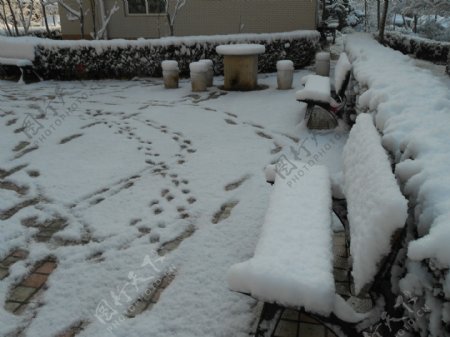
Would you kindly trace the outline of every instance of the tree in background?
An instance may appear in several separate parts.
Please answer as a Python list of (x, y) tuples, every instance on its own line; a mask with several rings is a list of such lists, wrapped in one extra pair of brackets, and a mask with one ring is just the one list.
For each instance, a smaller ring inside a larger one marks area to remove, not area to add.
[(379, 32), (379, 39), (382, 44), (384, 41), (384, 36), (387, 19), (388, 14), (389, 0), (384, 0), (383, 3), (383, 10), (380, 23)]
[[(80, 25), (80, 35), (83, 40), (85, 37), (85, 26), (86, 18), (90, 16), (93, 23), (93, 27), (94, 31), (89, 34), (94, 39), (107, 39), (107, 27), (111, 18), (119, 9), (116, 1), (110, 10), (106, 12), (103, 0), (90, 0), (87, 4), (82, 1), (84, 0), (76, 0), (77, 7), (70, 6), (65, 0), (57, 0), (57, 2), (66, 12), (68, 20), (75, 21), (79, 21)], [(97, 30), (97, 12), (100, 16), (100, 28)]]
[(178, 0), (172, 1), (168, 0), (164, 0), (165, 6), (165, 11), (170, 31), (170, 35), (173, 36), (174, 34), (174, 26), (178, 11), (186, 4), (186, 0)]

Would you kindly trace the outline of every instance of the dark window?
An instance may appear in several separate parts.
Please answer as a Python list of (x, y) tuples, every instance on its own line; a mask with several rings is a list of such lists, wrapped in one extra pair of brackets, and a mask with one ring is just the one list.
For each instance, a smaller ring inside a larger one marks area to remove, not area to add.
[(147, 13), (146, 6), (146, 0), (128, 0), (128, 13), (131, 14), (145, 14)]
[(163, 13), (165, 10), (165, 4), (163, 0), (147, 0), (148, 2), (148, 9), (149, 13)]
[(151, 14), (164, 13), (165, 11), (165, 0), (127, 0), (128, 8), (128, 14)]

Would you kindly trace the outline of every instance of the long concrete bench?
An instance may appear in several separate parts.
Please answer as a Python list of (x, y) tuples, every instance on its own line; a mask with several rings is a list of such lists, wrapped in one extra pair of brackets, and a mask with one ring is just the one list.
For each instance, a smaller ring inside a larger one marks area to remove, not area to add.
[(248, 294), (262, 301), (276, 303), (287, 307), (304, 308), (309, 311), (327, 315), (333, 310), (335, 290), (333, 272), (333, 262), (331, 216), (331, 187), (327, 167), (317, 166), (311, 169), (306, 176), (291, 184), (286, 180), (277, 175), (262, 228), (262, 232), (255, 250), (254, 257), (247, 261), (232, 266), (228, 273), (228, 284), (232, 290)]
[(391, 163), (387, 154), (382, 145), (381, 138), (374, 124), (372, 114), (362, 114), (357, 117), (355, 124), (351, 130), (343, 152), (344, 172), (344, 191), (347, 201), (349, 225), (350, 251), (353, 261), (352, 275), (354, 280), (356, 294), (367, 292), (370, 288), (386, 259), (391, 253), (394, 240), (405, 226), (407, 215), (407, 200), (402, 194), (392, 170)]
[(13, 67), (18, 68), (20, 71), (20, 77), (19, 82), (23, 82), (27, 83), (37, 79), (39, 80), (39, 76), (35, 73), (33, 69), (33, 62), (27, 59), (14, 58), (4, 57), (0, 57), (0, 66)]

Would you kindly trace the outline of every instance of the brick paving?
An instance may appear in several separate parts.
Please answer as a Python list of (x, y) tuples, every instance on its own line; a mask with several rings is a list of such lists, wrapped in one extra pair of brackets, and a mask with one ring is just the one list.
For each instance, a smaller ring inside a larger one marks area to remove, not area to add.
[(1, 261), (0, 262), (0, 280), (1, 280), (5, 278), (9, 275), (9, 267), (18, 261), (23, 260), (28, 256), (28, 252), (24, 250), (20, 249), (16, 249), (8, 255)]
[(50, 257), (37, 263), (33, 271), (23, 280), (12, 289), (7, 298), (5, 304), (5, 309), (15, 314), (19, 314), (31, 303), (34, 296), (45, 289), (45, 284), (49, 276), (57, 266), (57, 262)]

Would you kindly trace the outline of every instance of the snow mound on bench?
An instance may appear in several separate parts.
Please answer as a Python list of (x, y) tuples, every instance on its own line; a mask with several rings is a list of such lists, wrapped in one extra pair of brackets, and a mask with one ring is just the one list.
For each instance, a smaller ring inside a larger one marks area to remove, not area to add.
[(391, 238), (395, 231), (404, 226), (407, 216), (407, 201), (402, 194), (392, 171), (388, 156), (381, 144), (381, 138), (373, 123), (371, 114), (362, 114), (357, 117), (356, 123), (351, 131), (343, 152), (344, 158), (344, 175), (345, 183), (344, 188), (347, 199), (351, 241), (350, 249), (353, 260), (353, 274), (356, 293), (360, 292), (364, 286), (373, 280), (379, 263), (391, 250)]
[(315, 75), (307, 75), (302, 81), (306, 88), (297, 91), (296, 96), (296, 100), (303, 101), (314, 101), (326, 103), (330, 103), (331, 99), (330, 86), (330, 78), (325, 76)]
[[(291, 307), (303, 307), (309, 311), (325, 315), (331, 313), (334, 307), (335, 295), (335, 288), (333, 274), (332, 232), (331, 227), (331, 191), (329, 174), (326, 167), (320, 166), (313, 166), (307, 174), (296, 181), (291, 181), (287, 178), (283, 179), (277, 175), (260, 237), (253, 258), (244, 262), (233, 265), (230, 269), (227, 276), (229, 287), (233, 290), (248, 294), (262, 301), (269, 302)], [(298, 168), (304, 165), (298, 163)]]

